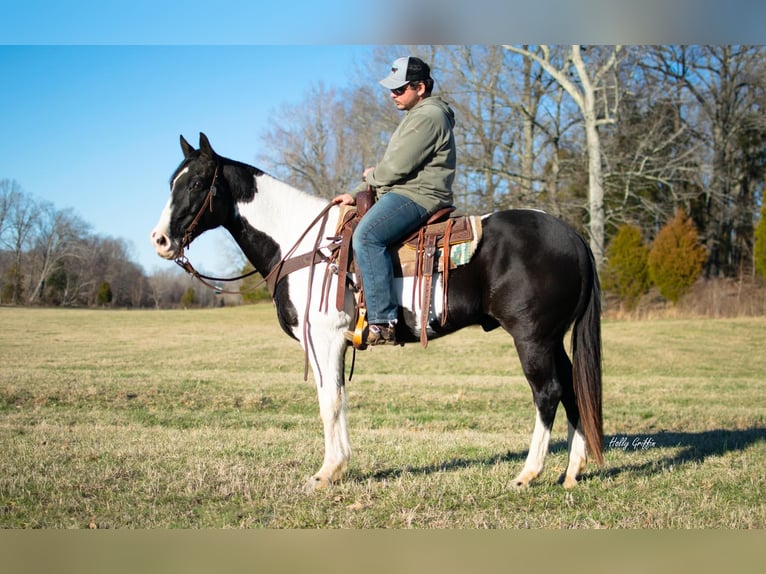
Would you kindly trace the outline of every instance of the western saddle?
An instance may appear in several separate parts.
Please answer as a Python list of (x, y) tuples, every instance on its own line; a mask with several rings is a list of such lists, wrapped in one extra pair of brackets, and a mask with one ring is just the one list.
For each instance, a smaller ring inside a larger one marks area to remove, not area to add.
[[(451, 256), (452, 247), (468, 243), (475, 245), (481, 232), (478, 218), (454, 215), (455, 207), (449, 206), (434, 212), (425, 224), (397, 245), (390, 247), (395, 276), (414, 277), (412, 296), (413, 309), (418, 296), (421, 310), (420, 343), (426, 348), (434, 273), (442, 272), (442, 308), (441, 325), (446, 324), (449, 270), (466, 261), (454, 261)], [(369, 188), (356, 195), (356, 206), (346, 206), (339, 218), (333, 258), (336, 265), (339, 279), (336, 297), (336, 308), (341, 311), (344, 307), (346, 283), (342, 278), (349, 278), (355, 270), (353, 259), (352, 236), (359, 222), (374, 202), (375, 195), (373, 189)], [(356, 283), (352, 285), (356, 300), (353, 344), (356, 349), (364, 349), (363, 332), (366, 326), (366, 309), (361, 275), (357, 273)]]

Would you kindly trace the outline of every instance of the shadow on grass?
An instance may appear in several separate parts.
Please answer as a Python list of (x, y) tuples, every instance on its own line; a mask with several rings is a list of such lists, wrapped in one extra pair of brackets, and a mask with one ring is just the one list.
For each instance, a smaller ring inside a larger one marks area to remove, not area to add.
[[(404, 474), (428, 474), (453, 471), (476, 466), (493, 466), (499, 463), (524, 461), (527, 452), (512, 452), (510, 451), (502, 455), (498, 455), (480, 458), (457, 458), (443, 462), (424, 466), (411, 466), (403, 468), (377, 470), (360, 476), (361, 479), (388, 480), (396, 478)], [(561, 441), (562, 448), (566, 449), (566, 443)]]
[[(711, 456), (720, 456), (732, 452), (741, 451), (758, 442), (766, 440), (766, 427), (752, 427), (751, 428), (730, 430), (720, 429), (696, 432), (685, 432), (665, 431), (652, 434), (614, 435), (605, 437), (605, 456), (607, 463), (604, 468), (582, 475), (581, 480), (600, 477), (615, 477), (625, 473), (649, 475), (663, 472), (667, 467), (689, 463), (702, 463)], [(656, 458), (637, 464), (624, 464), (609, 466), (609, 452), (614, 449), (621, 449), (625, 451), (639, 451), (673, 449), (680, 449), (673, 454)]]
[[(664, 432), (640, 434), (618, 434), (605, 437), (605, 453), (606, 463), (604, 468), (585, 473), (580, 478), (581, 482), (596, 478), (614, 477), (625, 473), (632, 473), (646, 475), (660, 473), (669, 466), (695, 462), (702, 463), (709, 457), (723, 455), (730, 452), (741, 451), (758, 442), (766, 440), (766, 427), (754, 427), (753, 428), (732, 430), (720, 429), (697, 432)], [(509, 452), (488, 457), (466, 458), (456, 458), (428, 465), (391, 469), (382, 469), (356, 475), (359, 480), (388, 480), (397, 478), (404, 474), (428, 474), (453, 471), (476, 466), (493, 466), (500, 463), (510, 463), (522, 465), (526, 457), (527, 451)], [(616, 449), (627, 451), (657, 451), (662, 452), (666, 449), (681, 449), (673, 454), (649, 460), (638, 464), (623, 464), (609, 466), (609, 452)], [(566, 452), (566, 441), (559, 440), (551, 442), (550, 453)]]

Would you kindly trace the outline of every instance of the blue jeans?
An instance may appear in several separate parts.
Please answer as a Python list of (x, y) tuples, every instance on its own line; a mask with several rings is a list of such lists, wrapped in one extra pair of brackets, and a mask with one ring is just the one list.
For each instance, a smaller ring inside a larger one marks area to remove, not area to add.
[(361, 273), (364, 288), (367, 311), (367, 319), (370, 324), (386, 323), (397, 319), (397, 298), (393, 288), (394, 279), (391, 258), (386, 248), (391, 244), (406, 237), (428, 219), (429, 213), (421, 206), (407, 198), (393, 192), (389, 192), (382, 195), (363, 217), (354, 232), (352, 242), (356, 263)]

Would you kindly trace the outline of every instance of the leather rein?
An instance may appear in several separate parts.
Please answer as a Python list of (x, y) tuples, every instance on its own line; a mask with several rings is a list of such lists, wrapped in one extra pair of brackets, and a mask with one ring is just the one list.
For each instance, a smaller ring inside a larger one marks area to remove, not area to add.
[(198, 272), (184, 254), (186, 248), (190, 245), (191, 241), (192, 235), (206, 209), (213, 213), (213, 201), (217, 193), (217, 183), (220, 164), (217, 164), (210, 187), (201, 206), (192, 221), (185, 230), (181, 243), (180, 255), (175, 259), (175, 263), (206, 286), (218, 292), (230, 294), (240, 294), (238, 292), (222, 289), (207, 282), (210, 281), (219, 281), (228, 282), (243, 279), (258, 272), (254, 271), (236, 277), (228, 278), (221, 278), (204, 275)]
[[(327, 213), (336, 204), (331, 202), (318, 215), (298, 239), (295, 244), (278, 263), (274, 265), (268, 274), (251, 289), (255, 290), (265, 283), (273, 297), (278, 279), (298, 269), (329, 259), (320, 252), (318, 244), (326, 222)], [(192, 221), (185, 230), (181, 243), (180, 255), (175, 259), (175, 263), (186, 272), (194, 277), (207, 287), (220, 293), (233, 294), (238, 295), (242, 292), (223, 289), (208, 282), (232, 282), (244, 279), (258, 273), (256, 269), (238, 276), (225, 278), (205, 275), (198, 272), (184, 254), (185, 249), (189, 247), (193, 233), (206, 210), (213, 213), (213, 201), (217, 193), (217, 183), (220, 165), (216, 165), (215, 172), (210, 187), (202, 204)], [(294, 252), (309, 232), (322, 218), (325, 218), (312, 253), (308, 253), (301, 256), (293, 257)]]
[[(315, 265), (320, 262), (332, 263), (332, 260), (320, 251), (320, 244), (331, 208), (336, 206), (336, 202), (330, 202), (320, 212), (301, 235), (291, 249), (274, 265), (270, 271), (253, 289), (266, 284), (272, 297), (275, 293), (277, 282), (282, 278), (299, 269), (309, 267), (309, 286), (313, 281)], [(240, 280), (259, 272), (256, 270), (231, 278), (221, 278), (204, 275), (199, 273), (184, 254), (184, 250), (189, 246), (193, 232), (207, 208), (212, 214), (213, 208), (213, 201), (217, 192), (216, 183), (218, 178), (219, 166), (217, 165), (210, 188), (200, 208), (192, 221), (184, 232), (179, 257), (175, 258), (175, 263), (206, 286), (220, 293), (235, 294), (240, 294), (239, 291), (223, 290), (207, 281), (215, 281), (228, 282)], [(309, 311), (311, 300), (311, 289), (309, 289), (304, 312), (303, 335), (305, 353), (304, 374), (304, 381), (308, 378), (309, 354)], [(320, 220), (321, 222), (312, 250), (302, 255), (294, 256), (295, 251), (311, 230)], [(353, 374), (353, 360), (351, 370)]]

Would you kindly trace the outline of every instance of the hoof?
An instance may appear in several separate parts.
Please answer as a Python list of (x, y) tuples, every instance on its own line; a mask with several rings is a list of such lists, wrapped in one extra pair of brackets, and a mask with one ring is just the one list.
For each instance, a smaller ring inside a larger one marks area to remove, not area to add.
[(566, 474), (563, 481), (563, 485), (564, 489), (569, 490), (575, 487), (578, 483), (577, 479), (574, 477), (567, 475)]
[(523, 472), (513, 480), (512, 485), (514, 489), (520, 490), (528, 487), (529, 485), (538, 475), (537, 473), (529, 472)]
[(577, 470), (573, 472), (571, 463), (569, 468), (560, 476), (559, 480), (559, 484), (562, 484), (564, 488), (568, 490), (574, 488), (578, 483), (577, 477), (585, 470), (586, 464), (586, 460), (581, 460), (577, 466)]
[(331, 486), (331, 482), (325, 478), (315, 475), (310, 478), (305, 487), (305, 490), (310, 493), (320, 490), (326, 489)]

